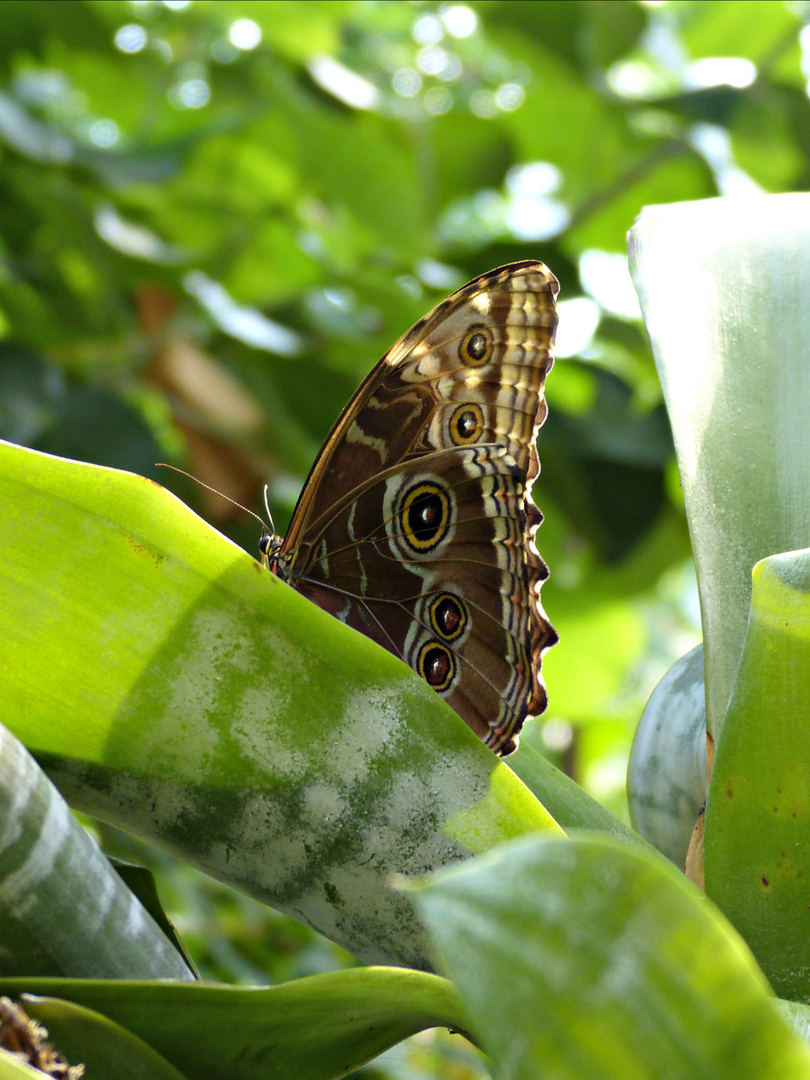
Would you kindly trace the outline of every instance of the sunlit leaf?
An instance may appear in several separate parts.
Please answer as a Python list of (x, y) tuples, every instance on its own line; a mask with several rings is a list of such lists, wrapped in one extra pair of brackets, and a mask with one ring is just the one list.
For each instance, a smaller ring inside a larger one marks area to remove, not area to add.
[(418, 967), (428, 964), (421, 931), (405, 899), (387, 883), (391, 872), (418, 875), (531, 830), (561, 830), (536, 799), (427, 685), (399, 660), (307, 601), (208, 526), (161, 487), (140, 477), (57, 459), (7, 445), (2, 446), (0, 636), (8, 645), (2, 692), (8, 726), (33, 750), (74, 806), (156, 842), (210, 873), (313, 925), (366, 960), (392, 959)]

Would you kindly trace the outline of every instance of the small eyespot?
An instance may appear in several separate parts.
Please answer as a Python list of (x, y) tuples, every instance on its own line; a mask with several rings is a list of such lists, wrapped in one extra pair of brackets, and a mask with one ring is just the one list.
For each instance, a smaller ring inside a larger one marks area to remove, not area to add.
[(450, 523), (451, 509), (450, 500), (447, 493), (438, 483), (423, 482), (415, 485), (405, 494), (399, 514), (399, 521), (402, 534), (406, 542), (412, 549), (422, 552), (436, 547), (446, 534)]
[(469, 445), (476, 442), (480, 439), (484, 429), (484, 418), (482, 409), (478, 404), (471, 403), (458, 406), (451, 416), (449, 423), (450, 438), (455, 445)]
[(459, 638), (465, 630), (468, 620), (466, 608), (456, 596), (448, 593), (441, 593), (431, 602), (429, 610), (429, 618), (432, 629), (442, 638), (446, 641), (453, 641)]
[(457, 669), (454, 653), (446, 645), (433, 641), (428, 641), (420, 649), (417, 661), (417, 671), (434, 690), (442, 692), (448, 689), (455, 680)]
[(480, 367), (486, 364), (491, 358), (493, 345), (493, 338), (491, 330), (487, 327), (479, 325), (472, 327), (462, 340), (459, 349), (459, 356), (463, 363), (475, 367)]

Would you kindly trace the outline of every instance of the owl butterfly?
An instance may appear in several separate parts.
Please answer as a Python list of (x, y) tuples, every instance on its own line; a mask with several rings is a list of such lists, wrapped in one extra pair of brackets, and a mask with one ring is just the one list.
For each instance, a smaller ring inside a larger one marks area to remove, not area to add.
[(409, 663), (494, 751), (504, 756), (514, 750), (525, 716), (541, 713), (548, 701), (540, 672), (542, 654), (558, 639), (541, 606), (540, 591), (548, 571), (535, 546), (535, 534), (543, 518), (531, 499), (531, 487), (540, 470), (534, 439), (547, 414), (543, 381), (552, 364), (558, 282), (542, 263), (529, 261), (510, 264), (474, 279), (416, 323), (373, 368), (337, 421), (315, 461), (285, 538), (265, 534), (260, 545), (265, 566), (321, 607)]

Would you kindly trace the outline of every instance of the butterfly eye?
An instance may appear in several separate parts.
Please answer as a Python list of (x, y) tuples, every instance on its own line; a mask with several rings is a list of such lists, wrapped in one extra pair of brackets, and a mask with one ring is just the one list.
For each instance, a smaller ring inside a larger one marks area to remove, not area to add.
[(474, 367), (481, 367), (489, 361), (492, 355), (493, 339), (491, 330), (483, 326), (477, 326), (472, 328), (463, 339), (459, 347), (459, 354), (462, 362)]
[(431, 641), (422, 646), (418, 656), (417, 667), (418, 672), (433, 689), (439, 692), (448, 689), (455, 679), (457, 670), (456, 661), (453, 653), (448, 647), (440, 643)]
[(446, 641), (455, 641), (464, 632), (468, 619), (467, 612), (457, 597), (444, 592), (437, 597), (430, 606), (430, 622), (433, 629), (438, 634)]
[(479, 440), (484, 428), (484, 419), (481, 407), (473, 403), (459, 406), (453, 413), (450, 419), (449, 426), (451, 439), (457, 445), (469, 445)]

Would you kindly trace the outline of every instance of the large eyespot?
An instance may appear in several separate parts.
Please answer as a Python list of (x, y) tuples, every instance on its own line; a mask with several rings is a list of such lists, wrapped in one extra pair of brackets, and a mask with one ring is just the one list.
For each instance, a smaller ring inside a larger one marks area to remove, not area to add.
[(455, 680), (457, 669), (456, 659), (451, 649), (445, 645), (435, 641), (428, 641), (420, 649), (417, 660), (416, 670), (435, 691), (440, 692), (447, 690)]
[(448, 593), (441, 593), (431, 601), (429, 608), (429, 619), (432, 629), (442, 638), (446, 641), (455, 641), (464, 633), (468, 620), (468, 615), (465, 607), (457, 597)]
[(475, 367), (480, 367), (484, 365), (490, 360), (493, 346), (493, 338), (491, 330), (487, 326), (480, 325), (471, 327), (459, 345), (459, 356), (463, 363)]
[(450, 418), (449, 425), (450, 438), (455, 445), (469, 445), (476, 442), (480, 439), (484, 429), (484, 418), (482, 409), (478, 404), (470, 403), (456, 407)]
[(451, 504), (447, 491), (436, 482), (425, 481), (416, 484), (408, 490), (402, 500), (399, 515), (399, 523), (402, 535), (409, 546), (414, 550), (420, 552), (430, 551), (438, 545), (447, 533), (450, 524)]

